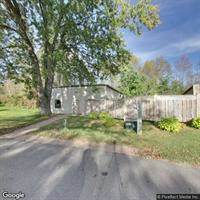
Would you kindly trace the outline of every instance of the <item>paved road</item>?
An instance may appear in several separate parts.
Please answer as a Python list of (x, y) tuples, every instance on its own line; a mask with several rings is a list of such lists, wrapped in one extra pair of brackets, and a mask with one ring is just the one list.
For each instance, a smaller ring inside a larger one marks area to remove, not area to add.
[[(190, 168), (172, 164), (164, 161), (145, 160), (138, 157), (129, 156), (121, 154), (105, 152), (102, 148), (97, 150), (86, 148), (74, 148), (70, 142), (62, 143), (52, 140), (51, 142), (42, 140), (34, 137), (14, 138), (15, 139), (4, 138), (0, 139), (0, 194), (4, 191), (13, 192), (23, 191), (26, 195), (25, 199), (32, 200), (151, 200), (155, 199), (156, 193), (196, 193), (200, 192), (200, 169)], [(1, 199), (5, 200), (1, 195)]]

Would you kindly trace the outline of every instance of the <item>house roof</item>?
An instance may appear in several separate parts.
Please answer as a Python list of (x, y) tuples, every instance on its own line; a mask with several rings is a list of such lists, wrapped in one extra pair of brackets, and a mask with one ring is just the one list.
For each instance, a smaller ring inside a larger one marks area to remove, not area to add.
[(190, 86), (187, 90), (182, 93), (185, 94), (192, 89), (194, 85)]
[[(192, 85), (182, 94), (186, 94), (189, 90), (194, 89), (196, 88), (194, 87), (196, 87), (200, 88), (200, 83), (197, 83)], [(198, 90), (199, 90), (199, 89), (198, 88)]]
[(74, 85), (64, 86), (52, 87), (55, 88), (61, 88), (76, 87), (90, 87), (95, 86), (93, 87), (103, 86), (107, 87), (115, 91), (116, 92), (117, 92), (123, 95), (123, 93), (116, 89), (107, 84), (94, 84), (92, 85), (86, 84), (84, 85)]

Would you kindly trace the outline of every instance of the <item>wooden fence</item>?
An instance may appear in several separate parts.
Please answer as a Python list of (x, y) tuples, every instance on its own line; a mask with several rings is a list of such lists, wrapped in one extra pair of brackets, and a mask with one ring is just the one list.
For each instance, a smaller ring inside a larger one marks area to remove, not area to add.
[(125, 115), (131, 118), (137, 118), (137, 112), (138, 114), (137, 107), (138, 103), (141, 103), (142, 107), (142, 115), (144, 120), (149, 120), (156, 121), (164, 117), (177, 117), (180, 121), (185, 122), (190, 120), (196, 117), (200, 117), (200, 95), (178, 95), (172, 96), (156, 95), (154, 96), (141, 96), (132, 98), (128, 98), (119, 100), (101, 100), (91, 99), (87, 101), (86, 106), (86, 113), (92, 112), (107, 111), (114, 117), (123, 119)]

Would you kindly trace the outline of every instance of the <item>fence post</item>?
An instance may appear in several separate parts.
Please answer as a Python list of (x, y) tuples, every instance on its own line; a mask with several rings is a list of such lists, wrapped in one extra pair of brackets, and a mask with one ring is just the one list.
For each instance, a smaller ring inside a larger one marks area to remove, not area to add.
[(156, 115), (158, 115), (157, 112), (158, 114), (157, 107), (157, 95), (154, 95), (153, 104), (153, 121), (154, 121), (158, 120), (158, 116)]
[(137, 134), (141, 135), (142, 133), (142, 103), (141, 99), (138, 103), (138, 117), (137, 122), (138, 120), (137, 129)]
[(196, 95), (197, 99), (197, 117), (200, 117), (200, 94)]
[(124, 97), (124, 101), (123, 110), (123, 116), (124, 114), (123, 118), (124, 116), (124, 122), (126, 120), (127, 108), (127, 99), (128, 98)]

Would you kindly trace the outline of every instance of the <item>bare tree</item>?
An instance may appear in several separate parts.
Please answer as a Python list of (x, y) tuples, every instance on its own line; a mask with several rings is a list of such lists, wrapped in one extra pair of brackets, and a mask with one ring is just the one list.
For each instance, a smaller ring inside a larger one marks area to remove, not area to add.
[(182, 55), (178, 60), (176, 63), (175, 67), (175, 71), (178, 82), (179, 81), (185, 86), (189, 85), (191, 84), (192, 70), (192, 66), (193, 66), (189, 59), (187, 55)]

